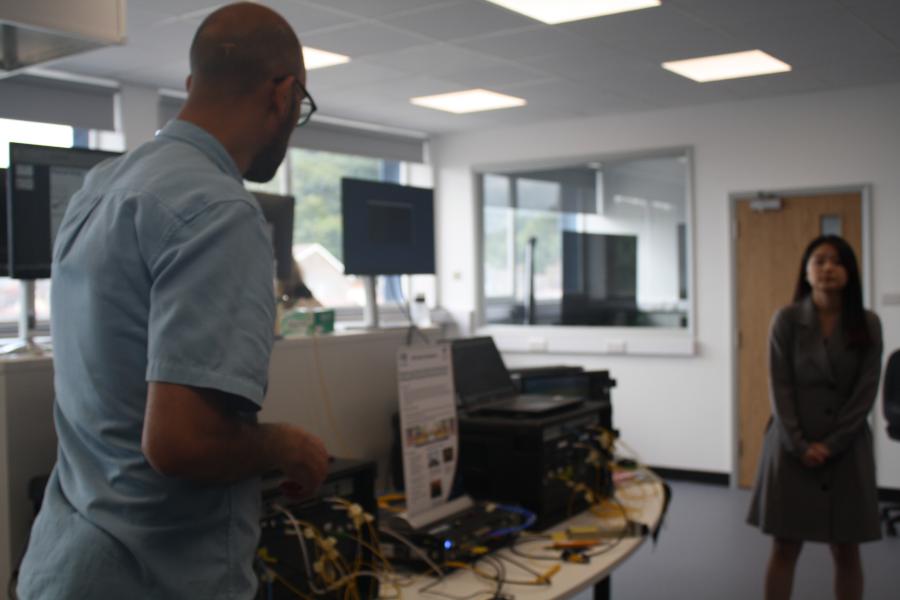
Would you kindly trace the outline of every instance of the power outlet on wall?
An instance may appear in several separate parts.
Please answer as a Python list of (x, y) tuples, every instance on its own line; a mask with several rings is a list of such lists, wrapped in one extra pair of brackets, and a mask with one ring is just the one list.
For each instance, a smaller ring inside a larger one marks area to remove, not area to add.
[(626, 344), (625, 340), (607, 340), (606, 345), (606, 349), (607, 353), (614, 354), (626, 354)]
[(548, 342), (546, 338), (542, 337), (529, 337), (528, 340), (528, 349), (530, 352), (534, 352), (538, 353), (542, 352), (546, 352), (548, 348)]
[(891, 292), (883, 294), (882, 299), (882, 304), (886, 306), (893, 306), (900, 305), (900, 292)]

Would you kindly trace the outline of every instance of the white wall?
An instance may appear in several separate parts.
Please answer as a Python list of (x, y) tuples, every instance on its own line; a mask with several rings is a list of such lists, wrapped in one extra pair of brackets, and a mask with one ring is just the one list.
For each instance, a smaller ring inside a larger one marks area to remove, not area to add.
[(121, 83), (116, 106), (116, 129), (124, 135), (126, 144), (128, 150), (133, 150), (145, 142), (153, 139), (158, 128), (158, 114), (159, 94), (158, 89), (126, 83)]
[(15, 569), (24, 553), (34, 512), (29, 495), (29, 483), (32, 478), (49, 474), (56, 459), (56, 439), (53, 421), (53, 379), (52, 362), (49, 357), (21, 357), (12, 359), (0, 359), (0, 581), (5, 589), (11, 573)]
[[(378, 491), (389, 489), (391, 480), (389, 460), (393, 435), (391, 420), (398, 407), (396, 365), (397, 350), (407, 342), (407, 327), (372, 332), (362, 331), (337, 333), (316, 338), (299, 338), (279, 340), (274, 346), (269, 369), (269, 384), (264, 404), (259, 416), (261, 422), (287, 422), (299, 425), (321, 438), (332, 455), (343, 458), (372, 459), (378, 463)], [(440, 337), (437, 329), (429, 329), (425, 332), (433, 339)]]
[[(614, 390), (615, 419), (625, 436), (648, 463), (676, 468), (732, 472), (734, 457), (734, 342), (729, 193), (870, 183), (873, 189), (871, 255), (873, 279), (871, 305), (883, 319), (886, 349), (900, 347), (900, 306), (882, 304), (885, 294), (900, 292), (900, 271), (895, 264), (900, 252), (900, 107), (900, 86), (895, 85), (675, 109), (608, 117), (572, 120), (440, 137), (432, 143), (440, 228), (438, 265), (442, 303), (456, 315), (476, 307), (476, 267), (475, 194), (472, 168), (479, 165), (648, 150), (689, 145), (694, 151), (693, 284), (698, 354), (693, 357), (664, 358), (522, 354), (507, 356), (512, 364), (571, 363), (610, 369), (619, 386)], [(880, 486), (900, 487), (900, 445), (886, 439), (879, 401), (876, 428)]]

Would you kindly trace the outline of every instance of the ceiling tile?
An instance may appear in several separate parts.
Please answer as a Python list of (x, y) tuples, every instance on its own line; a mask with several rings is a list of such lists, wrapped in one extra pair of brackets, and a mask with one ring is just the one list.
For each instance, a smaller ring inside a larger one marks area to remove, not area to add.
[(398, 80), (386, 81), (360, 86), (344, 88), (340, 90), (330, 90), (326, 93), (331, 97), (341, 97), (341, 103), (357, 101), (362, 104), (369, 102), (395, 102), (403, 105), (408, 104), (411, 97), (446, 93), (458, 90), (458, 84), (443, 80), (424, 76), (422, 77), (407, 77)]
[(665, 61), (730, 52), (747, 49), (732, 35), (705, 24), (694, 17), (664, 4), (660, 7), (572, 23), (565, 26), (566, 30), (578, 35), (588, 41), (618, 48), (631, 55), (642, 57), (657, 63)]
[(139, 31), (142, 29), (156, 24), (173, 16), (153, 5), (146, 6), (129, 3), (126, 12), (126, 36), (133, 31)]
[(608, 91), (602, 82), (591, 84), (558, 79), (502, 88), (504, 92), (521, 96), (527, 100), (529, 105), (547, 110), (552, 109), (563, 115), (567, 114), (571, 115), (590, 116), (609, 113), (651, 109), (656, 106), (651, 102), (633, 97), (628, 97)]
[(492, 67), (502, 67), (508, 64), (508, 61), (493, 58), (485, 54), (476, 53), (456, 45), (440, 43), (371, 57), (370, 60), (374, 63), (415, 75), (424, 75), (428, 74), (438, 76), (449, 73), (456, 73), (462, 70), (477, 67), (483, 68)]
[(146, 50), (136, 46), (125, 46), (121, 47), (108, 47), (94, 50), (46, 64), (49, 68), (100, 77), (110, 77), (120, 73), (155, 65), (160, 63), (160, 57), (147, 52)]
[(431, 43), (431, 40), (374, 22), (362, 22), (324, 32), (305, 35), (300, 40), (305, 44), (314, 47), (347, 55), (353, 58), (396, 51)]
[(212, 0), (158, 0), (148, 1), (146, 0), (140, 1), (131, 0), (127, 2), (127, 10), (131, 10), (136, 5), (145, 10), (152, 8), (172, 16), (183, 15), (206, 9), (211, 11), (228, 3), (227, 2)]
[(446, 41), (463, 39), (498, 31), (519, 29), (535, 25), (535, 21), (531, 19), (481, 0), (467, 0), (456, 3), (436, 6), (423, 10), (382, 19), (386, 23), (404, 30), (414, 32), (438, 40)]
[(896, 0), (859, 0), (848, 6), (849, 10), (875, 31), (891, 42), (896, 49), (900, 50), (900, 3)]
[(326, 68), (312, 70), (308, 72), (308, 88), (315, 95), (318, 90), (331, 89), (339, 89), (344, 87), (365, 85), (404, 77), (401, 72), (363, 61), (351, 61), (351, 62)]
[(860, 59), (889, 55), (897, 50), (881, 35), (847, 10), (823, 12), (812, 18), (790, 18), (748, 22), (728, 27), (733, 35), (744, 41), (746, 48), (759, 48), (794, 66), (817, 65), (839, 60)]
[(502, 86), (538, 81), (546, 79), (546, 74), (537, 69), (520, 66), (513, 64), (506, 65), (472, 66), (455, 71), (441, 72), (442, 79), (458, 82), (464, 88), (474, 88), (479, 87), (493, 89)]
[(768, 21), (789, 18), (807, 18), (843, 8), (838, 0), (667, 0), (666, 6), (691, 14), (710, 24), (719, 25), (732, 25), (752, 21)]
[(748, 77), (723, 81), (718, 83), (722, 87), (734, 93), (741, 98), (752, 98), (813, 92), (828, 87), (813, 69), (800, 67), (789, 73), (780, 73), (754, 77)]
[(315, 5), (356, 17), (376, 18), (407, 11), (435, 5), (451, 4), (460, 0), (305, 0), (304, 4)]
[(315, 31), (347, 24), (348, 20), (346, 16), (334, 12), (321, 7), (291, 0), (265, 0), (260, 3), (268, 6), (283, 16), (291, 25), (299, 36)]
[(825, 83), (828, 88), (876, 85), (897, 82), (900, 78), (900, 54), (883, 59), (872, 59), (848, 61), (835, 61), (809, 68), (809, 72)]
[(122, 81), (137, 83), (151, 87), (167, 88), (180, 91), (185, 89), (185, 81), (189, 71), (186, 60), (183, 64), (175, 64), (163, 66), (158, 65), (150, 67), (123, 72), (120, 77)]
[(495, 33), (466, 40), (465, 46), (470, 49), (499, 57), (515, 60), (520, 60), (540, 56), (556, 54), (582, 54), (591, 50), (592, 44), (580, 37), (556, 27), (544, 25), (538, 25), (527, 29)]
[(658, 77), (660, 69), (658, 65), (641, 57), (636, 57), (614, 48), (593, 46), (589, 52), (572, 55), (566, 53), (535, 57), (521, 61), (529, 66), (540, 69), (545, 72), (577, 81), (604, 81), (613, 89), (626, 89), (631, 85), (637, 83), (649, 73)]
[[(349, 55), (353, 59), (348, 64), (310, 72), (308, 81), (324, 114), (432, 132), (447, 132), (598, 114), (610, 114), (858, 86), (900, 82), (900, 0), (666, 0), (661, 7), (553, 26), (545, 25), (479, 0), (262, 0), (286, 16), (307, 45)], [(159, 87), (183, 88), (190, 42), (201, 19), (227, 0), (128, 0), (128, 44), (93, 51), (47, 63), (48, 68)], [(662, 60), (760, 48), (794, 65), (791, 73), (699, 84), (661, 69)], [(492, 88), (526, 98), (529, 104), (519, 109), (457, 116), (409, 105), (409, 97), (476, 87)]]

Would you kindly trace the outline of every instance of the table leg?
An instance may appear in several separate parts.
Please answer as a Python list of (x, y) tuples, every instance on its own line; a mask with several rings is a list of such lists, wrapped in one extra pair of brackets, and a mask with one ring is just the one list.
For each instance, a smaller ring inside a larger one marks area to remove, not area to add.
[(611, 595), (611, 575), (594, 585), (594, 600), (610, 600)]

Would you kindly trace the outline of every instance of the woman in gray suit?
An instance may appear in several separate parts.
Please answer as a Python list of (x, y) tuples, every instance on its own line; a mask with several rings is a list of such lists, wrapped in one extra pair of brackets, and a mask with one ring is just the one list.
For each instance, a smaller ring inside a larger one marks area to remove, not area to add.
[(805, 541), (829, 543), (835, 566), (835, 593), (838, 600), (862, 599), (863, 579), (858, 543), (880, 539), (872, 436), (866, 419), (876, 399), (881, 366), (882, 342), (880, 321), (875, 314), (863, 308), (861, 284), (856, 258), (849, 244), (837, 236), (823, 236), (811, 241), (803, 256), (793, 303), (783, 308), (774, 316), (769, 339), (770, 396), (773, 414), (766, 431), (748, 522), (773, 536), (774, 544), (766, 576), (765, 593), (766, 600), (787, 600), (790, 596), (797, 559)]

